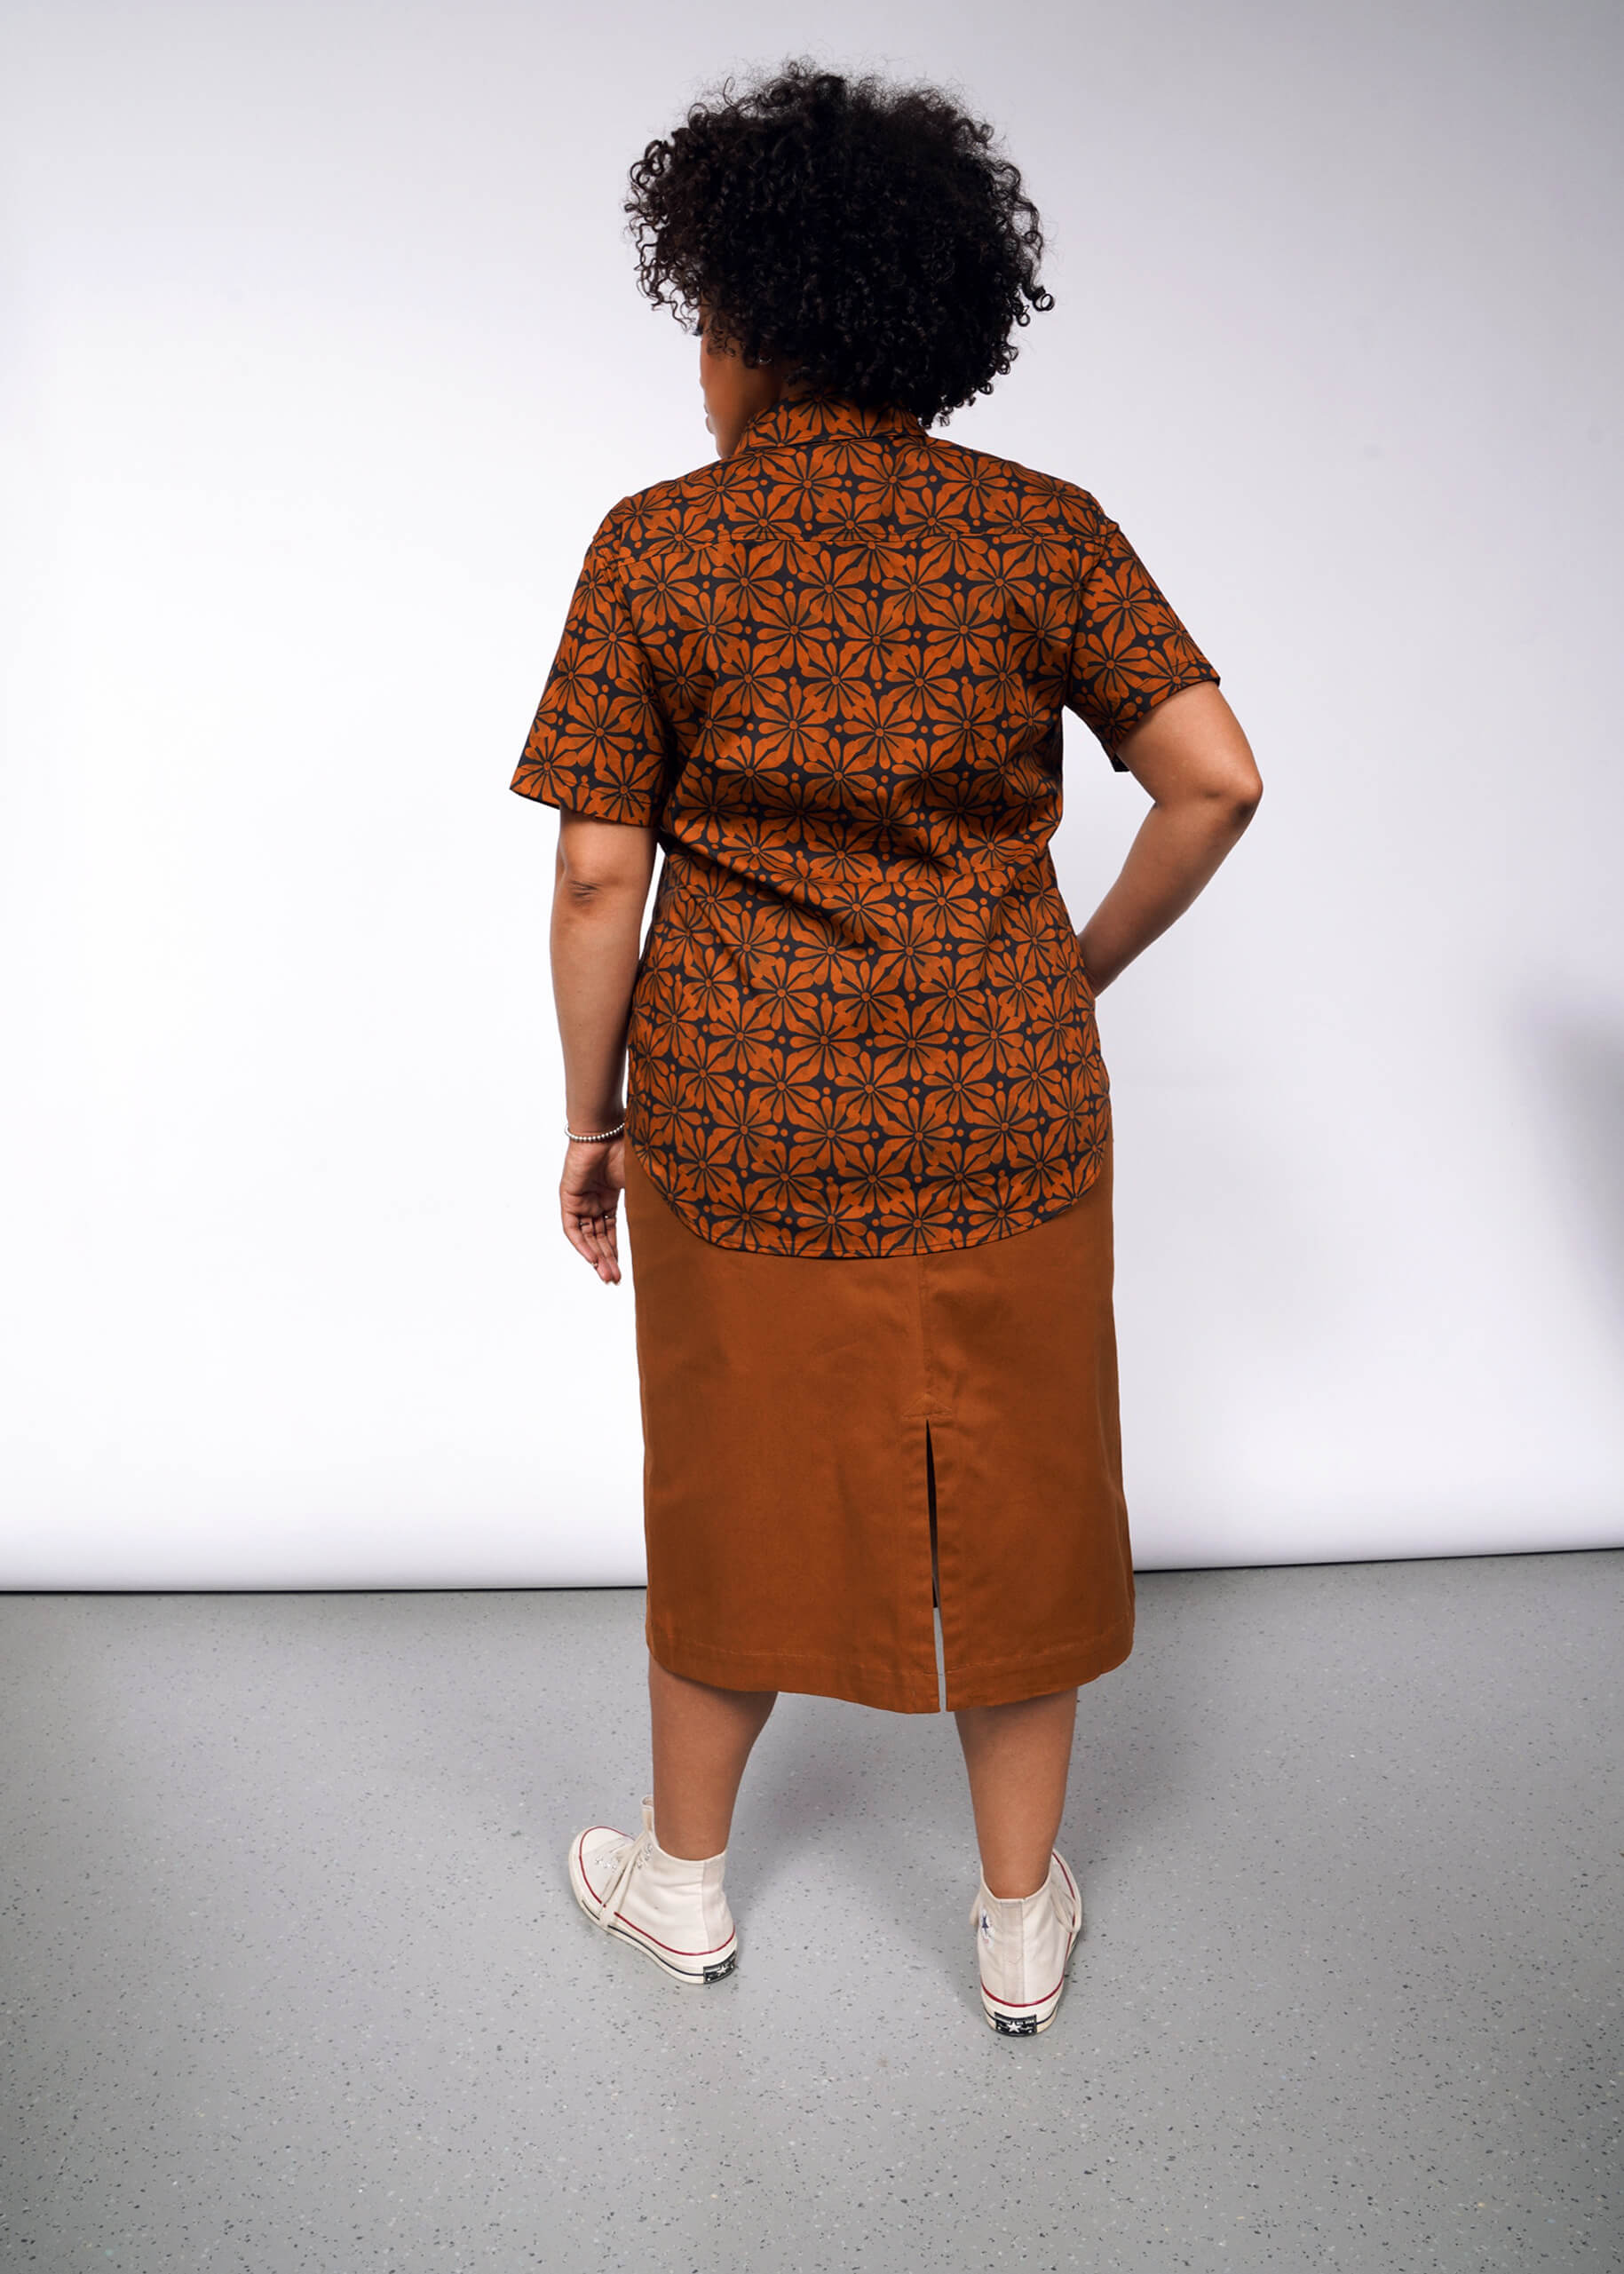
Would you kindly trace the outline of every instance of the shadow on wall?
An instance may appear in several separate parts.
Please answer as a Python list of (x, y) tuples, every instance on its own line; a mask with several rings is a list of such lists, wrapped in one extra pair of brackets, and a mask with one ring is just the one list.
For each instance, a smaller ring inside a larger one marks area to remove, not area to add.
[(1616, 1014), (1529, 1002), (1516, 1020), (1522, 1057), (1533, 1069), (1565, 1153), (1557, 1165), (1585, 1271), (1596, 1283), (1613, 1326), (1624, 1340), (1624, 1026)]

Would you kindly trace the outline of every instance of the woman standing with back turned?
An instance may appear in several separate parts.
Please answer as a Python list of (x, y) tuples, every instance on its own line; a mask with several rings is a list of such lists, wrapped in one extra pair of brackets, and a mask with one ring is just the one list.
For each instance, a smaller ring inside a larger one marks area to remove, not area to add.
[[(626, 1191), (644, 1436), (654, 1791), (637, 1835), (595, 1826), (571, 1842), (570, 1881), (587, 1915), (690, 1983), (721, 1979), (736, 1961), (723, 1867), (743, 1765), (780, 1689), (958, 1718), (982, 1866), (972, 1913), (983, 2008), (995, 2029), (1030, 2035), (1053, 2018), (1082, 1909), (1058, 1836), (1079, 1687), (1123, 1661), (1132, 1647), (1134, 1590), (1121, 1459), (1113, 1303), (1112, 1122), (1095, 997), (1194, 899), (1248, 822), (1262, 783), (1217, 678), (1115, 523), (1086, 489), (928, 432), (1010, 367), (1013, 329), (1042, 307), (1039, 218), (989, 132), (940, 93), (795, 65), (691, 113), (630, 174), (642, 289), (695, 326), (714, 463), (622, 499), (594, 535), (512, 788), (561, 809), (551, 947), (566, 1080), (563, 1230), (603, 1281), (619, 1281), (615, 1208)], [(1047, 850), (1061, 812), (1062, 711), (1070, 708), (1153, 800), (1118, 879), (1078, 935)], [(656, 845), (665, 852), (646, 943), (638, 948)]]

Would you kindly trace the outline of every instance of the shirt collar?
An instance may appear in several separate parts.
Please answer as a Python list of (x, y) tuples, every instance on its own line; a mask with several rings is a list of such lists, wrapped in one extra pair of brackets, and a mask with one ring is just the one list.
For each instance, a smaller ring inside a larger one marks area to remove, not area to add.
[(796, 399), (786, 398), (754, 416), (744, 428), (735, 452), (792, 443), (812, 442), (835, 437), (923, 435), (924, 428), (915, 415), (901, 405), (861, 406), (845, 398), (828, 392), (816, 392)]

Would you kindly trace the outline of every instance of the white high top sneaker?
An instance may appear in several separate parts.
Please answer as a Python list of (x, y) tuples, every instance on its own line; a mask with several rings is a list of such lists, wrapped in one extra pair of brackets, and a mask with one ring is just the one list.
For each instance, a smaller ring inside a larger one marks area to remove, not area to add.
[(1025, 1898), (996, 1898), (988, 1892), (983, 1877), (970, 1916), (976, 1929), (982, 2002), (990, 2025), (1001, 2034), (1034, 2034), (1049, 2027), (1064, 1990), (1066, 1968), (1082, 1925), (1082, 1905), (1074, 1878), (1058, 1851), (1051, 1851), (1050, 1873), (1044, 1885)]
[(602, 1825), (587, 1828), (571, 1843), (568, 1864), (571, 1882), (581, 1908), (596, 1925), (640, 1948), (675, 1979), (697, 1985), (721, 1980), (733, 1972), (736, 1962), (736, 1936), (723, 1883), (726, 1850), (705, 1860), (689, 1860), (667, 1856), (655, 1841), (652, 1797), (642, 1803), (643, 1830), (634, 1836)]

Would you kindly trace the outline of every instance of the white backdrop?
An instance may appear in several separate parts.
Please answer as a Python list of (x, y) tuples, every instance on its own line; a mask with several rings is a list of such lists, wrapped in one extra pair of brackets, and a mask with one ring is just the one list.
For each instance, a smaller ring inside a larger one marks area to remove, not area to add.
[[(796, 52), (955, 81), (1005, 134), (1050, 226), (1056, 311), (1032, 324), (1016, 372), (947, 433), (1081, 481), (1120, 519), (1222, 675), (1267, 782), (1254, 828), (1193, 911), (1101, 1001), (1118, 1127), (1119, 1311), (1129, 1499), (1142, 1565), (1298, 1561), (1620, 1543), (1620, 971), (1616, 236), (1619, 17), (1600, 6), (938, 5), (565, 8), (556, 4), (65, 4), (14, 11), (4, 68), (5, 280), (20, 322), (6, 366), (5, 739), (0, 973), (5, 1280), (0, 1584), (19, 1588), (566, 1584), (642, 1578), (632, 1280), (601, 1286), (557, 1229), (561, 1086), (546, 956), (555, 816), (507, 790), (588, 535), (617, 497), (708, 458), (692, 341), (637, 297), (619, 205), (626, 165), (714, 74)], [(1058, 865), (1080, 925), (1112, 877), (1145, 803), (1076, 727)]]

